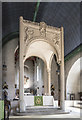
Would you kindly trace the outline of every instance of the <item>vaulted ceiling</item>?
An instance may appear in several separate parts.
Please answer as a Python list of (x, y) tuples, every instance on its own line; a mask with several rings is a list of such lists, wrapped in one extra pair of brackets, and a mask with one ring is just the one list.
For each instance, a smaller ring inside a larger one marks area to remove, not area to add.
[(4, 2), (2, 5), (2, 28), (3, 38), (7, 35), (13, 32), (19, 31), (19, 17), (22, 16), (26, 19), (32, 21), (39, 22), (43, 21), (47, 23), (46, 24), (56, 27), (60, 27), (63, 26), (64, 28), (64, 32), (65, 50), (65, 56), (73, 50), (78, 46), (80, 45), (80, 3), (76, 3), (68, 2), (70, 3), (64, 2), (66, 3), (60, 2), (47, 2), (43, 3), (43, 2), (38, 3), (34, 2)]

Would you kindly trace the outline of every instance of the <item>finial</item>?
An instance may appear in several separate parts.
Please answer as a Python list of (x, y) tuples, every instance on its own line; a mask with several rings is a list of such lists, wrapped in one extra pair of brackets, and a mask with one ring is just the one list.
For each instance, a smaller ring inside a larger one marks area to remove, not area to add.
[(21, 15), (20, 17), (20, 21), (23, 21), (23, 17)]

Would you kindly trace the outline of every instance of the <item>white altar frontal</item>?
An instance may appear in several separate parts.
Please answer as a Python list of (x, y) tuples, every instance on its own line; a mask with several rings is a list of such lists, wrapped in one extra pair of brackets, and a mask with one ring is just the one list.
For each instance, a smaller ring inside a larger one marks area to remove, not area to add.
[[(54, 106), (54, 100), (53, 96), (43, 96), (43, 106)], [(34, 96), (24, 96), (25, 107), (26, 106), (34, 106)]]

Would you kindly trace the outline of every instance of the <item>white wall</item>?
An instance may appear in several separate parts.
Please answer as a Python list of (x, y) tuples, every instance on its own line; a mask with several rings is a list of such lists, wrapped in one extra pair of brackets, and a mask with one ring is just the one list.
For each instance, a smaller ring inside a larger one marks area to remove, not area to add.
[(19, 61), (16, 62), (15, 71), (15, 85), (16, 83), (18, 90), (19, 88)]
[[(37, 91), (37, 94), (42, 95), (42, 91), (43, 93), (42, 88), (42, 87), (44, 84), (43, 80), (44, 82), (44, 75), (43, 77), (44, 70), (43, 72), (44, 66), (44, 62), (40, 59), (37, 58), (36, 63), (35, 61), (34, 72), (34, 88), (40, 87), (39, 88)], [(37, 69), (37, 65), (38, 67), (38, 72)], [(37, 80), (38, 80), (38, 81), (37, 82)]]
[[(29, 77), (29, 79), (26, 85), (24, 85), (24, 88), (33, 88), (33, 82), (34, 82), (34, 67), (33, 67), (33, 61), (32, 60), (27, 60), (25, 62), (24, 65), (26, 65), (27, 67), (24, 67), (24, 74), (26, 77)], [(16, 64), (16, 72), (15, 72), (15, 82), (17, 84), (17, 87), (19, 88), (19, 66), (18, 66), (18, 60)], [(28, 67), (28, 68), (27, 68)]]
[(38, 94), (41, 95), (42, 95), (42, 86), (44, 85), (43, 80), (44, 82), (43, 77), (43, 66), (44, 64), (42, 60), (40, 58), (38, 61), (37, 59), (37, 63), (39, 70), (39, 76), (38, 74), (39, 78), (39, 81), (36, 82), (38, 83), (37, 86), (39, 87)]
[(28, 66), (28, 70), (27, 68), (24, 68), (24, 75), (27, 77), (29, 77), (29, 79), (26, 86), (23, 87), (26, 88), (33, 88), (34, 80), (34, 70), (33, 61), (31, 60), (27, 60), (24, 64)]
[(3, 52), (2, 50), (3, 55), (2, 53), (2, 58), (3, 64), (5, 60), (5, 64), (7, 65), (7, 70), (5, 73), (3, 70), (3, 84), (5, 80), (6, 81), (8, 85), (8, 95), (9, 99), (13, 99), (15, 94), (15, 66), (14, 62), (15, 64), (14, 59), (14, 51), (17, 46), (18, 40), (19, 39), (14, 39), (8, 42), (8, 43), (3, 46)]
[[(68, 91), (67, 90), (67, 85), (66, 87), (67, 81), (67, 77), (68, 79), (69, 72), (71, 69), (71, 68), (76, 61), (81, 57), (82, 52), (78, 52), (78, 54), (74, 55), (74, 56), (67, 60), (66, 60), (64, 64), (65, 64), (65, 91)], [(67, 98), (66, 92), (65, 93), (65, 97), (67, 100), (66, 96)], [(80, 66), (81, 66), (81, 65), (80, 64)], [(81, 81), (80, 82), (81, 84)], [(81, 85), (80, 84), (80, 86), (81, 86)]]
[(67, 79), (66, 88), (67, 88), (66, 93), (66, 97), (69, 101), (70, 97), (69, 93), (74, 93), (75, 95), (75, 99), (78, 100), (79, 98), (79, 94), (78, 94), (80, 91), (80, 71), (82, 68), (80, 66), (80, 61), (82, 58), (79, 58), (72, 66), (69, 72)]

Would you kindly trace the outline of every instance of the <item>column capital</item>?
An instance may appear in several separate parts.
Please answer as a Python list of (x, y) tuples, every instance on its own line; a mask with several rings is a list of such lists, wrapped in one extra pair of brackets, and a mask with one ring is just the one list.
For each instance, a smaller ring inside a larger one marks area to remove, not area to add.
[(48, 74), (50, 71), (51, 73), (51, 69), (47, 69)]

